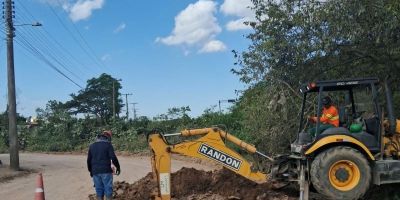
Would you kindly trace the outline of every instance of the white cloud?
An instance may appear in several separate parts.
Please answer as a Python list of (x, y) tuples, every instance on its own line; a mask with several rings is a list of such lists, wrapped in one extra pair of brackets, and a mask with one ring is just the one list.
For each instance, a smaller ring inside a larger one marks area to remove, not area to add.
[(164, 37), (158, 37), (155, 42), (160, 42), (166, 45), (173, 45), (196, 46), (203, 46), (212, 40), (221, 32), (221, 28), (218, 24), (217, 19), (214, 15), (217, 11), (217, 4), (210, 0), (200, 0), (193, 4), (190, 4), (182, 11), (175, 17), (175, 26), (170, 36)]
[(103, 7), (105, 0), (79, 0), (72, 4), (70, 2), (66, 1), (65, 1), (62, 6), (69, 14), (70, 19), (75, 22), (89, 18), (92, 14), (93, 11), (97, 9), (101, 9)]
[(207, 53), (218, 52), (225, 51), (226, 49), (226, 47), (224, 43), (218, 40), (212, 40), (205, 44), (201, 50), (198, 52), (203, 53)]
[(244, 17), (236, 20), (233, 20), (229, 21), (226, 25), (226, 29), (229, 31), (235, 31), (240, 30), (251, 29), (251, 27), (250, 26), (245, 24), (245, 22), (253, 21), (255, 20), (250, 18)]
[(249, 16), (253, 15), (253, 10), (252, 12), (251, 8), (253, 5), (251, 1), (252, 0), (224, 0), (224, 2), (221, 6), (220, 9), (224, 14), (229, 15), (239, 16), (240, 17)]
[(126, 28), (126, 24), (123, 22), (112, 32), (117, 33), (118, 33), (122, 31)]
[(111, 60), (111, 55), (110, 54), (106, 54), (102, 56), (101, 59), (103, 61), (107, 61)]
[(232, 31), (248, 29), (251, 29), (251, 27), (247, 25), (244, 24), (244, 22), (249, 21), (255, 21), (255, 14), (253, 10), (250, 9), (253, 7), (253, 3), (249, 0), (224, 0), (224, 3), (220, 6), (220, 11), (226, 15), (237, 17), (240, 19), (238, 19), (229, 21), (226, 25), (227, 30)]

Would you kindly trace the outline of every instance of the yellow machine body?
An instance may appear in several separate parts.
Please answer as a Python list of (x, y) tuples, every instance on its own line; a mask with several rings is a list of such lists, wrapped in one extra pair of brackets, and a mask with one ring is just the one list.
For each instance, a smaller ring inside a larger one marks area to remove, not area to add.
[(396, 126), (396, 133), (392, 135), (388, 136), (385, 136), (383, 140), (384, 148), (384, 155), (388, 157), (391, 156), (393, 156), (400, 157), (400, 120), (395, 120), (397, 121)]
[(399, 134), (400, 134), (400, 120), (397, 119), (396, 121), (397, 121), (396, 125), (397, 123), (396, 128), (396, 133)]
[(357, 149), (362, 149), (365, 154), (369, 156), (367, 157), (371, 160), (375, 160), (374, 156), (372, 154), (369, 150), (364, 144), (357, 140), (349, 136), (343, 135), (331, 135), (333, 136), (328, 136), (323, 138), (319, 140), (309, 148), (308, 149), (305, 153), (305, 155), (309, 155), (313, 153), (321, 148), (325, 147), (326, 145), (335, 144), (339, 145), (343, 145), (343, 143), (349, 143), (358, 147), (360, 147)]
[[(305, 153), (305, 155), (310, 155), (312, 154), (321, 148), (326, 147), (324, 146), (333, 144), (338, 145), (343, 145), (343, 143), (351, 143), (352, 146), (355, 146), (359, 148), (356, 148), (362, 150), (365, 155), (371, 160), (375, 160), (375, 157), (373, 155), (365, 145), (356, 139), (349, 136), (343, 135), (333, 135), (331, 136), (325, 137), (319, 140), (310, 147), (309, 147)], [(383, 151), (384, 149), (384, 155), (388, 157), (393, 155), (399, 157), (400, 157), (400, 120), (397, 119), (396, 128), (396, 133), (392, 135), (386, 136), (384, 136), (382, 141), (384, 146)]]
[(254, 146), (244, 142), (232, 135), (224, 131), (217, 128), (207, 128), (203, 129), (185, 130), (179, 134), (182, 136), (205, 135), (193, 141), (187, 141), (173, 145), (169, 145), (165, 139), (161, 134), (153, 134), (149, 135), (149, 144), (153, 152), (152, 161), (153, 174), (157, 179), (159, 187), (159, 193), (157, 199), (166, 200), (171, 200), (171, 184), (170, 180), (171, 164), (171, 153), (179, 154), (191, 157), (205, 159), (213, 161), (242, 176), (252, 181), (261, 183), (267, 181), (267, 175), (261, 172), (252, 170), (252, 164), (245, 159), (239, 154), (226, 146), (223, 139), (227, 140), (251, 153), (256, 153), (257, 151)]

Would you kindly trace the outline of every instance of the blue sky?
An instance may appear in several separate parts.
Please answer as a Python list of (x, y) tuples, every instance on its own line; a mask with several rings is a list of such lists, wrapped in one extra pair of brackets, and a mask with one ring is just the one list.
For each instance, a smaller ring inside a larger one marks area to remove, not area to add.
[[(250, 9), (250, 0), (194, 0), (190, 1), (174, 0), (148, 0), (144, 1), (122, 0), (15, 0), (15, 24), (20, 25), (37, 21), (43, 24), (44, 27), (16, 26), (15, 51), (15, 65), (17, 96), (17, 111), (25, 116), (34, 115), (37, 107), (44, 108), (48, 100), (56, 100), (64, 102), (70, 99), (70, 94), (78, 92), (80, 88), (40, 60), (40, 55), (31, 53), (38, 51), (51, 63), (77, 84), (84, 87), (88, 78), (97, 77), (102, 73), (107, 73), (118, 79), (122, 79), (122, 93), (134, 93), (129, 98), (130, 103), (137, 102), (138, 114), (152, 117), (165, 112), (171, 107), (190, 106), (192, 116), (200, 115), (205, 109), (218, 104), (218, 100), (236, 98), (235, 90), (241, 90), (246, 87), (230, 70), (235, 62), (231, 50), (244, 51), (250, 43), (245, 37), (251, 30), (241, 22), (255, 18)], [(5, 43), (3, 35), (3, 41), (0, 45), (0, 52), (2, 60), (0, 68), (0, 112), (6, 109), (6, 78)], [(4, 26), (0, 34), (4, 34)]]

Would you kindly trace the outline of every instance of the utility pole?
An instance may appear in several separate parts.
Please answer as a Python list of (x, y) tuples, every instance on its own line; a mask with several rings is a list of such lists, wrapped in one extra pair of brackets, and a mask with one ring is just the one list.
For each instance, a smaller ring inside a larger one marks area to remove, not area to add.
[(125, 95), (126, 99), (126, 110), (127, 122), (129, 119), (129, 110), (128, 107), (129, 109), (128, 104), (129, 104), (128, 101), (128, 95), (132, 95), (132, 93), (126, 93), (128, 94), (123, 94), (121, 95)]
[(113, 109), (113, 121), (115, 118), (115, 111), (116, 113), (115, 108), (115, 82), (114, 80), (112, 84), (112, 88), (113, 92), (112, 90), (112, 95)]
[(11, 0), (5, 0), (5, 17), (7, 44), (7, 66), (8, 88), (8, 101), (9, 133), (9, 142), (10, 164), (10, 168), (13, 170), (19, 170), (19, 153), (18, 140), (16, 118), (16, 99), (15, 84), (14, 61), (13, 39), (14, 35), (14, 31), (15, 29), (13, 23), (13, 17), (14, 19), (13, 12), (14, 2)]
[(113, 115), (112, 117), (114, 122), (115, 120), (116, 109), (115, 104), (116, 104), (115, 99), (116, 101), (115, 96), (115, 82), (118, 81), (122, 81), (122, 79), (118, 79), (116, 80), (112, 80), (112, 95), (113, 101), (112, 99), (113, 105)]
[(133, 107), (133, 112), (134, 116), (133, 114), (133, 120), (135, 120), (137, 116), (137, 111), (135, 107), (136, 104), (139, 104), (135, 102), (136, 103), (130, 103)]
[(219, 114), (222, 114), (221, 105), (222, 102), (234, 103), (237, 101), (234, 99), (227, 99), (225, 100), (220, 100), (218, 101), (219, 109)]

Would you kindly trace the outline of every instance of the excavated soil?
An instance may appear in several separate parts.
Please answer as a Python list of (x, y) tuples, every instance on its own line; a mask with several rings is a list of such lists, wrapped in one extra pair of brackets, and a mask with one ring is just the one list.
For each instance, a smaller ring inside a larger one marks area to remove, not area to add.
[[(224, 200), (228, 199), (233, 200), (293, 200), (297, 199), (297, 192), (291, 191), (273, 190), (268, 183), (258, 184), (244, 178), (226, 169), (217, 170), (212, 172), (199, 170), (192, 168), (182, 168), (182, 169), (171, 175), (171, 187), (172, 199), (177, 200)], [(154, 199), (155, 194), (157, 194), (157, 186), (152, 176), (151, 172), (143, 178), (132, 184), (124, 182), (116, 182), (114, 185), (114, 199), (119, 200), (141, 200)], [(94, 195), (89, 198), (95, 200)]]

